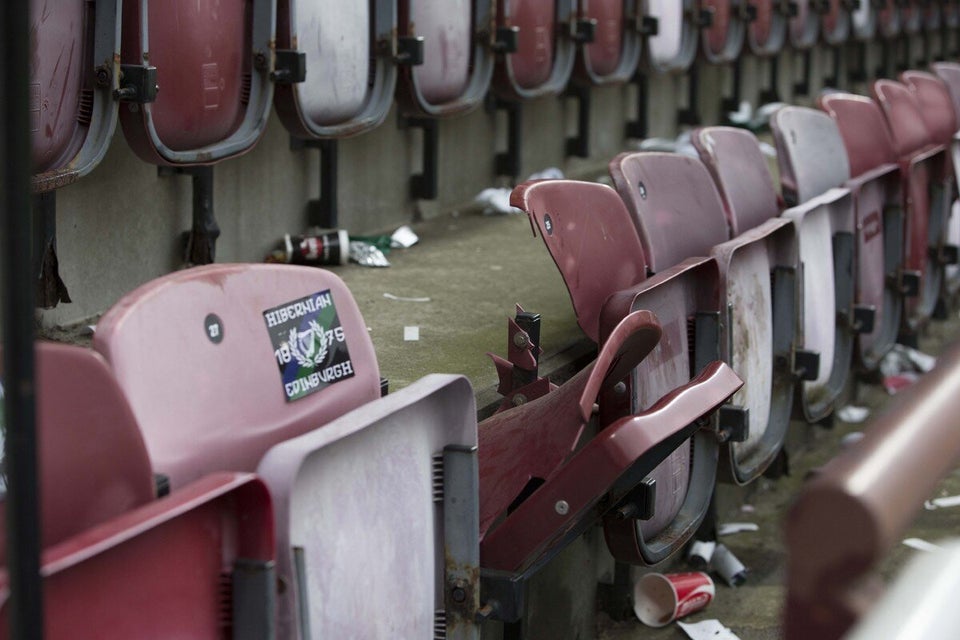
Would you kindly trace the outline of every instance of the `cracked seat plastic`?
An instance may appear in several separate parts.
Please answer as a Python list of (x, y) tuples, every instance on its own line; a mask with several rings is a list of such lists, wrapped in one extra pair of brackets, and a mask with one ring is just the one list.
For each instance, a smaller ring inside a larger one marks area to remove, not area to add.
[[(435, 629), (446, 631), (446, 638), (477, 638), (474, 620), (479, 601), (478, 556), (477, 428), (473, 389), (464, 377), (432, 374), (401, 390), (357, 408), (319, 429), (276, 445), (265, 456), (256, 471), (268, 485), (275, 504), (277, 527), (277, 575), (286, 587), (278, 596), (278, 636), (282, 638), (348, 637), (369, 638), (432, 638)], [(461, 603), (452, 598), (452, 588), (458, 583), (466, 595)], [(378, 567), (376, 580), (362, 567)]]
[[(197, 2), (193, 0), (170, 0), (166, 2), (124, 2), (121, 63), (133, 67), (151, 66), (156, 68), (156, 83), (159, 89), (154, 102), (124, 104), (120, 111), (120, 122), (129, 145), (141, 159), (156, 165), (185, 165), (208, 164), (244, 153), (255, 145), (266, 127), (273, 94), (273, 86), (269, 77), (276, 0), (254, 0), (244, 3)], [(262, 52), (266, 58), (262, 63), (255, 60), (254, 52)]]
[(940, 294), (943, 272), (940, 256), (943, 231), (948, 212), (949, 195), (944, 187), (947, 164), (945, 145), (935, 142), (925, 122), (921, 105), (907, 86), (890, 80), (877, 80), (872, 87), (873, 96), (880, 106), (889, 125), (900, 166), (907, 225), (905, 251), (907, 268), (921, 272), (920, 294), (905, 301), (905, 320), (908, 331), (914, 332), (924, 325), (932, 315)]
[(116, 126), (117, 104), (112, 94), (118, 85), (119, 65), (114, 62), (119, 52), (120, 0), (107, 0), (94, 4), (77, 0), (53, 4), (45, 0), (30, 0), (32, 48), (29, 93), (29, 121), (34, 171), (33, 186), (36, 191), (48, 191), (70, 183), (92, 171), (104, 156)]
[(903, 292), (900, 285), (904, 264), (904, 216), (898, 165), (891, 134), (878, 105), (867, 97), (851, 94), (836, 93), (820, 96), (819, 105), (836, 123), (849, 161), (851, 177), (846, 184), (853, 197), (858, 230), (857, 245), (857, 281), (855, 289), (856, 304), (875, 308), (874, 331), (859, 333), (857, 354), (860, 366), (869, 371), (875, 370), (881, 359), (895, 343), (901, 320)]
[(701, 36), (701, 49), (707, 61), (714, 64), (725, 64), (733, 61), (740, 55), (744, 42), (748, 17), (747, 3), (737, 3), (730, 0), (702, 0), (700, 6), (701, 10), (709, 11), (712, 17), (710, 26), (704, 27)]
[[(643, 252), (623, 203), (615, 191), (604, 185), (566, 180), (533, 181), (517, 186), (512, 195), (511, 204), (527, 212), (536, 233), (540, 235), (563, 276), (582, 330), (594, 341), (602, 344), (619, 322), (633, 311), (644, 310), (654, 312), (661, 326), (661, 339), (625, 381), (623, 392), (601, 392), (599, 403), (599, 425), (609, 425), (624, 416), (645, 411), (664, 395), (681, 386), (711, 361), (719, 359), (716, 324), (719, 313), (718, 267), (712, 258), (690, 259), (647, 280)], [(658, 487), (651, 519), (613, 518), (605, 522), (608, 544), (618, 559), (633, 563), (656, 563), (674, 553), (690, 537), (704, 516), (713, 489), (718, 447), (714, 434), (701, 430), (649, 474)]]
[(319, 427), (353, 409), (380, 396), (378, 367), (366, 326), (348, 289), (337, 275), (317, 268), (255, 264), (247, 265), (210, 265), (177, 272), (151, 281), (123, 297), (99, 320), (93, 346), (105, 356), (125, 393), (141, 427), (154, 471), (168, 476), (172, 487), (178, 487), (211, 471), (255, 471), (264, 453), (273, 445)]
[[(56, 640), (81, 637), (110, 639), (183, 637), (221, 639), (224, 628), (236, 628), (235, 638), (269, 637), (274, 627), (273, 525), (270, 498), (263, 484), (249, 474), (213, 474), (155, 501), (153, 497), (153, 478), (143, 442), (132, 413), (103, 359), (93, 351), (71, 346), (37, 343), (37, 361), (39, 482), (43, 533), (41, 559), (45, 617), (44, 637)], [(9, 576), (4, 566), (0, 573), (0, 637), (8, 637), (10, 606)]]
[(757, 56), (768, 57), (776, 55), (784, 48), (787, 38), (787, 31), (789, 19), (786, 4), (778, 0), (759, 0), (753, 4), (756, 8), (756, 19), (749, 23), (747, 29), (747, 42), (752, 53)]
[(780, 450), (786, 434), (794, 390), (793, 366), (781, 366), (779, 362), (793, 362), (797, 296), (796, 281), (796, 241), (792, 221), (774, 218), (731, 239), (722, 201), (705, 166), (697, 159), (666, 153), (623, 153), (610, 162), (610, 171), (617, 189), (627, 205), (652, 272), (658, 273), (692, 257), (714, 257), (719, 265), (719, 298), (724, 321), (720, 339), (722, 358), (750, 383), (732, 401), (749, 411), (748, 439), (728, 444), (726, 455), (734, 481), (746, 484), (764, 471)]
[(517, 27), (518, 47), (516, 51), (503, 53), (498, 56), (494, 77), (494, 87), (499, 95), (515, 100), (527, 100), (542, 96), (558, 94), (564, 89), (572, 73), (576, 54), (576, 47), (572, 31), (575, 23), (576, 9), (574, 0), (497, 0), (496, 23), (498, 27)]
[(274, 104), (281, 121), (292, 134), (305, 138), (313, 138), (357, 134), (377, 126), (384, 120), (391, 106), (396, 82), (396, 66), (389, 56), (377, 54), (377, 42), (392, 40), (397, 18), (395, 3), (344, 3), (333, 0), (314, 0), (309, 2), (277, 0), (277, 50), (294, 51), (305, 55), (306, 76), (303, 82), (278, 82), (274, 91)]
[[(795, 223), (803, 278), (798, 346), (820, 354), (820, 368), (816, 379), (800, 383), (800, 406), (807, 421), (816, 421), (828, 416), (845, 385), (853, 348), (851, 325), (854, 277), (854, 210), (849, 191), (836, 187), (845, 181), (848, 167), (841, 141), (832, 122), (823, 113), (811, 112), (816, 116), (825, 118), (836, 139), (826, 136), (800, 115), (785, 108), (775, 113), (771, 124), (777, 144), (785, 199), (790, 205), (782, 215)], [(692, 141), (717, 183), (735, 234), (756, 226), (781, 214), (772, 179), (756, 138), (746, 130), (724, 127), (710, 127), (695, 131)], [(810, 166), (823, 158), (830, 158), (826, 165)]]
[(494, 67), (494, 55), (489, 25), (494, 18), (493, 0), (402, 0), (398, 5), (398, 33), (400, 37), (412, 38), (423, 37), (423, 64), (413, 66), (403, 65), (399, 72), (398, 98), (406, 113), (437, 117), (459, 114), (477, 107), (489, 88)]

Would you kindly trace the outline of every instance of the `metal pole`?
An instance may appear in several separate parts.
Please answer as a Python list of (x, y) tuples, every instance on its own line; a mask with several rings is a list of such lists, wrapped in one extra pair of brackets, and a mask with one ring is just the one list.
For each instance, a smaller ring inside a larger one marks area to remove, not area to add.
[(31, 150), (28, 97), (30, 12), (28, 0), (6, 0), (0, 4), (0, 42), (3, 48), (4, 64), (0, 66), (0, 120), (3, 124), (0, 141), (0, 206), (4, 235), (1, 248), (3, 270), (2, 289), (5, 406), (5, 464), (7, 475), (6, 515), (7, 523), (7, 557), (10, 579), (10, 637), (17, 640), (40, 639), (43, 634), (43, 616), (41, 582), (39, 574), (40, 545), (34, 375), (34, 286), (30, 253), (32, 244), (30, 200)]

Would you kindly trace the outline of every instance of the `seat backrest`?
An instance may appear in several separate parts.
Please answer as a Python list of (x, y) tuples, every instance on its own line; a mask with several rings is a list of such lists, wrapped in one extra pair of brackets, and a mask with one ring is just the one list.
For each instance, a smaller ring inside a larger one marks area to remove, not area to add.
[(572, 72), (575, 60), (576, 48), (569, 29), (576, 10), (573, 0), (497, 0), (497, 24), (501, 27), (515, 27), (519, 29), (517, 51), (500, 56), (494, 77), (495, 87), (500, 94), (510, 98), (522, 100), (559, 93), (565, 87)]
[[(465, 377), (430, 375), (399, 391), (358, 408), (322, 428), (273, 446), (258, 467), (258, 475), (266, 480), (274, 499), (277, 518), (278, 577), (289, 587), (279, 595), (279, 638), (432, 638), (435, 626), (472, 626), (479, 599), (479, 567), (476, 414), (473, 391)], [(458, 578), (471, 601), (461, 603), (462, 608), (444, 606), (448, 586)], [(374, 581), (360, 566), (377, 566), (378, 578)], [(457, 616), (465, 611), (469, 621)], [(446, 610), (445, 618), (434, 616)]]
[(756, 56), (769, 56), (774, 55), (782, 49), (785, 43), (787, 34), (788, 17), (783, 4), (775, 0), (759, 0), (753, 3), (756, 8), (756, 18), (749, 22), (747, 32), (750, 49)]
[(617, 190), (626, 204), (638, 233), (650, 271), (658, 272), (675, 265), (687, 258), (708, 255), (712, 247), (729, 239), (730, 234), (721, 198), (706, 167), (697, 159), (677, 154), (657, 152), (629, 152), (618, 155), (610, 162), (609, 169)]
[(651, 69), (659, 73), (677, 72), (685, 70), (693, 63), (698, 47), (697, 43), (699, 27), (692, 22), (697, 6), (696, 0), (649, 0), (645, 3), (645, 15), (657, 21), (657, 33), (647, 38), (646, 62)]
[[(133, 414), (120, 388), (102, 357), (90, 349), (38, 341), (35, 349), (37, 402), (36, 427), (39, 468), (40, 506), (43, 549), (57, 544), (80, 532), (151, 501), (154, 496), (154, 485), (147, 453)], [(0, 565), (5, 565), (7, 557), (5, 515), (0, 508)], [(5, 501), (6, 479), (4, 474), (1, 500)]]
[(878, 104), (867, 97), (846, 93), (824, 94), (818, 98), (818, 106), (822, 109), (836, 122), (846, 150), (852, 176), (859, 176), (874, 168), (897, 161), (897, 154), (890, 128)]
[(920, 106), (922, 116), (934, 142), (942, 144), (950, 144), (958, 128), (958, 121), (950, 91), (945, 82), (931, 73), (913, 70), (902, 72), (900, 79), (912, 91)]
[(873, 39), (877, 31), (878, 13), (878, 9), (875, 3), (867, 2), (861, 2), (851, 13), (852, 30), (854, 38), (861, 41), (868, 41)]
[(819, 38), (821, 22), (817, 8), (811, 0), (800, 0), (796, 1), (797, 9), (796, 15), (790, 19), (789, 30), (791, 46), (795, 49), (801, 50), (808, 49), (814, 46)]
[[(274, 19), (276, 0), (253, 0), (241, 3), (196, 2), (192, 0), (170, 0), (164, 3), (124, 2), (121, 62), (126, 65), (155, 67), (158, 90), (155, 101), (142, 104), (136, 109), (121, 108), (120, 119), (126, 139), (135, 153), (145, 161), (160, 165), (207, 164), (244, 153), (257, 143), (267, 124), (273, 89), (270, 73), (269, 52), (274, 49)], [(261, 51), (269, 58), (266, 64), (256, 64), (253, 52)]]
[(935, 62), (930, 66), (934, 71), (944, 82), (950, 94), (953, 106), (955, 117), (960, 118), (960, 63), (952, 62)]
[(871, 89), (874, 98), (880, 106), (888, 123), (898, 156), (902, 158), (910, 157), (932, 142), (931, 134), (925, 123), (921, 106), (917, 99), (906, 85), (890, 80), (881, 79), (874, 82)]
[(49, 10), (47, 1), (30, 0), (31, 42), (32, 40), (29, 97), (34, 190), (45, 191), (63, 186), (90, 172), (105, 154), (116, 125), (118, 106), (111, 93), (118, 87), (119, 68), (116, 59), (119, 52), (120, 0), (106, 0), (95, 4), (79, 2), (59, 3), (55, 11)]
[(281, 120), (290, 132), (299, 137), (310, 138), (361, 133), (382, 123), (392, 104), (398, 66), (387, 57), (376, 53), (377, 42), (391, 37), (397, 23), (396, 6), (392, 3), (345, 3), (334, 0), (317, 0), (313, 2), (295, 2), (291, 0), (278, 0), (276, 38), (278, 50), (294, 50), (305, 55), (306, 76), (303, 82), (280, 82), (275, 85), (274, 103)]
[(535, 234), (539, 233), (564, 279), (580, 325), (589, 338), (599, 344), (599, 318), (603, 304), (610, 295), (643, 281), (646, 276), (646, 266), (643, 250), (625, 206), (616, 191), (606, 185), (569, 180), (530, 181), (516, 187), (511, 196), (511, 204), (528, 213)]
[(846, 3), (839, 0), (828, 0), (827, 8), (826, 12), (822, 15), (821, 27), (822, 36), (825, 43), (834, 46), (841, 44), (847, 40), (849, 36), (851, 28), (851, 15), (849, 11), (846, 7)]
[(877, 17), (878, 27), (878, 34), (881, 38), (888, 39), (893, 38), (900, 34), (902, 29), (902, 20), (899, 3), (894, 0), (886, 0), (882, 6), (878, 9)]
[(850, 178), (850, 165), (841, 135), (836, 122), (823, 112), (808, 108), (789, 106), (777, 111), (770, 121), (778, 153), (778, 163), (784, 200), (789, 207), (800, 204), (822, 194), (831, 188), (840, 187)]
[(722, 197), (732, 236), (737, 235), (779, 215), (779, 208), (772, 178), (756, 137), (748, 131), (730, 127), (708, 127), (694, 131), (691, 140), (711, 174)]
[(701, 40), (702, 46), (701, 50), (707, 61), (716, 64), (724, 64), (735, 60), (741, 51), (744, 42), (745, 32), (745, 26), (739, 5), (729, 0), (701, 0), (701, 9), (710, 11), (712, 15), (711, 25), (703, 30)]
[(627, 4), (619, 0), (593, 0), (578, 3), (578, 18), (595, 21), (596, 31), (594, 41), (581, 46), (579, 62), (575, 70), (578, 77), (584, 77), (593, 84), (607, 84), (628, 81), (634, 73), (639, 62), (642, 49), (642, 39), (631, 18), (627, 14)]
[(377, 363), (367, 328), (348, 289), (336, 274), (317, 268), (257, 264), (249, 265), (210, 265), (177, 272), (147, 283), (121, 299), (100, 319), (93, 344), (107, 359), (137, 416), (155, 472), (168, 475), (174, 488), (215, 470), (253, 471), (268, 448), (277, 443), (316, 428), (380, 395)]

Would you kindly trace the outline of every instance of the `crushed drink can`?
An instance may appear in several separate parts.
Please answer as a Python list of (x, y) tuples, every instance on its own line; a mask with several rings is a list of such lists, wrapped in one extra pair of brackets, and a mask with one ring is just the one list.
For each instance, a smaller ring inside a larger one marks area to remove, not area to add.
[(284, 242), (285, 262), (291, 264), (316, 266), (321, 265), (326, 266), (347, 264), (349, 256), (349, 238), (346, 230), (333, 230), (315, 235), (298, 236), (284, 235)]

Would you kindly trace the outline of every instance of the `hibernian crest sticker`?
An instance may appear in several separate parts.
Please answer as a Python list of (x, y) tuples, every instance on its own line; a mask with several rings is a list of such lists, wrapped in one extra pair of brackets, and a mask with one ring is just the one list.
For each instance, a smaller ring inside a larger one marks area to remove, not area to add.
[(274, 355), (280, 370), (286, 401), (294, 401), (355, 375), (343, 330), (330, 291), (325, 290), (267, 310), (263, 314), (274, 350)]

